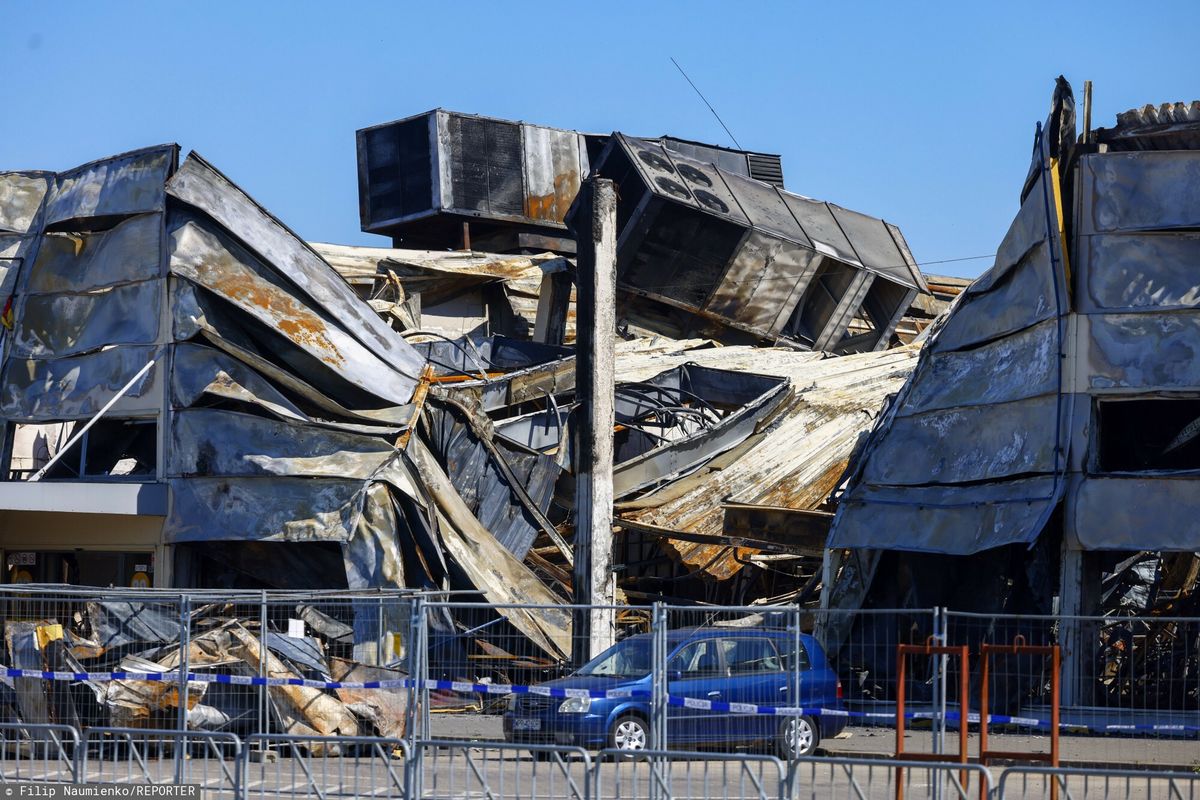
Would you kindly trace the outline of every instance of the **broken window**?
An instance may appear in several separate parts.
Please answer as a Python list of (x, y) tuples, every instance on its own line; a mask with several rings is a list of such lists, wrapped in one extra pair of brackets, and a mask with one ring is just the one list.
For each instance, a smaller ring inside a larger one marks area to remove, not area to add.
[(1100, 472), (1175, 471), (1200, 470), (1200, 397), (1155, 397), (1135, 400), (1096, 400), (1094, 414), (1097, 448), (1095, 467)]
[(26, 481), (53, 461), (42, 480), (153, 479), (157, 471), (157, 424), (155, 420), (137, 419), (100, 419), (75, 442), (70, 444), (71, 437), (84, 423), (80, 421), (69, 421), (32, 424), (12, 423), (9, 427), (9, 454), (8, 480)]

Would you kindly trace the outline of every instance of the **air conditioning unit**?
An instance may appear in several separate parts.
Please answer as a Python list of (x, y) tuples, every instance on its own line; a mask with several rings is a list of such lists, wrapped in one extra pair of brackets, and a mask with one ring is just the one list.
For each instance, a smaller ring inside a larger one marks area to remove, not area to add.
[[(392, 236), (396, 246), (439, 248), (465, 245), (502, 252), (515, 249), (573, 250), (563, 220), (589, 167), (585, 138), (577, 132), (439, 110), (357, 131), (360, 216), (362, 231)], [(467, 242), (463, 242), (463, 223), (468, 223)]]
[(724, 169), (712, 162), (689, 158), (660, 142), (614, 133), (595, 164), (595, 172), (616, 182), (618, 189), (618, 282), (623, 293), (673, 310), (683, 333), (702, 333), (721, 326), (758, 342), (785, 339), (803, 347), (839, 353), (884, 349), (916, 294), (929, 291), (899, 229), (879, 219), (782, 190), (776, 186)]

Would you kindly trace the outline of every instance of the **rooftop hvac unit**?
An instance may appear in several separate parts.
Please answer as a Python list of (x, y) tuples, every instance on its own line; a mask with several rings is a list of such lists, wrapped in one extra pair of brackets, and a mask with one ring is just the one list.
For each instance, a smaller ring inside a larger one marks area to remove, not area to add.
[(554, 245), (567, 234), (563, 218), (578, 191), (580, 180), (589, 170), (584, 136), (576, 132), (440, 110), (360, 130), (357, 135), (360, 215), (362, 231), (391, 235), (397, 245), (438, 248), (460, 245), (464, 222), (470, 223), (470, 243), (478, 249), (512, 250), (524, 247), (558, 249)]
[(658, 302), (690, 316), (694, 332), (716, 323), (760, 340), (786, 339), (805, 347), (840, 353), (885, 349), (898, 322), (918, 292), (929, 292), (899, 228), (873, 217), (791, 193), (708, 162), (687, 157), (660, 142), (633, 138), (615, 133), (599, 157), (594, 169), (618, 185), (618, 282), (625, 294)]

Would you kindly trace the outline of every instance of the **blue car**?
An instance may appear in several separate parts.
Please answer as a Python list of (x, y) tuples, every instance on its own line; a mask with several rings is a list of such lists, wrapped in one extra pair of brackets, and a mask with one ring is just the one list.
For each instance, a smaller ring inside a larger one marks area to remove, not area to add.
[[(669, 696), (758, 705), (843, 709), (841, 686), (817, 640), (801, 634), (798, 659), (794, 632), (756, 629), (698, 628), (668, 633), (667, 688)], [(569, 676), (541, 685), (559, 689), (632, 690), (640, 696), (624, 698), (555, 698), (534, 694), (512, 694), (504, 720), (505, 737), (508, 742), (569, 745), (592, 749), (640, 750), (649, 747), (652, 634), (642, 634), (623, 639)], [(835, 735), (845, 727), (846, 717), (838, 715), (788, 717), (760, 714), (739, 714), (671, 705), (668, 710), (667, 738), (670, 749), (719, 748), (770, 746), (783, 758), (811, 754), (823, 737)], [(793, 699), (798, 668), (799, 698)]]

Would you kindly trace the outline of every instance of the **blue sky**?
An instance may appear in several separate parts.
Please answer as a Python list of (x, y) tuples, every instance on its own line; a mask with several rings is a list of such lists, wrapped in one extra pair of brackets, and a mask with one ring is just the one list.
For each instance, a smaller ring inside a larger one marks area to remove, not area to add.
[[(728, 144), (727, 136), (669, 61), (677, 58), (746, 148), (782, 153), (788, 189), (883, 217), (901, 226), (919, 262), (992, 254), (1012, 218), (1029, 157), (1035, 122), (1046, 116), (1055, 76), (1066, 74), (1081, 101), (1083, 80), (1094, 81), (1094, 125), (1111, 125), (1116, 113), (1138, 105), (1200, 98), (1200, 57), (1189, 43), (1200, 22), (1200, 3), (929, 3), (437, 3), (29, 3), (0, 0), (0, 65), (4, 113), (0, 169), (64, 169), (111, 153), (169, 140), (197, 150), (307, 239), (386, 246), (387, 240), (358, 229), (354, 136), (357, 128), (440, 107), (570, 128), (682, 137)], [(990, 263), (978, 260), (926, 266), (928, 272), (974, 276)]]

